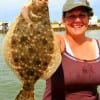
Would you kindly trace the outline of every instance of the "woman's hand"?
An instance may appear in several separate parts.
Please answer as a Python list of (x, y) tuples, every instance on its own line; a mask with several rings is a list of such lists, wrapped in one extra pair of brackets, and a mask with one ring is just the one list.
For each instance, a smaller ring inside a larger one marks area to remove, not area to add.
[(23, 17), (28, 24), (29, 29), (33, 24), (33, 23), (29, 17), (29, 11), (32, 9), (30, 8), (31, 2), (27, 2), (29, 3), (24, 4), (21, 11)]

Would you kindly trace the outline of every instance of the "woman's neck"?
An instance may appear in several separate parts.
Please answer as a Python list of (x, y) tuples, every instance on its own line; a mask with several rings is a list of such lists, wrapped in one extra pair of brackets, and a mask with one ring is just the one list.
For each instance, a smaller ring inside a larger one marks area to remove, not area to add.
[(78, 45), (82, 45), (87, 39), (88, 38), (84, 36), (86, 35), (81, 35), (73, 36), (67, 33), (63, 34), (66, 35), (63, 37), (65, 37), (69, 44)]
[(91, 40), (93, 40), (93, 39), (83, 36), (78, 37), (80, 36), (75, 37), (71, 36), (67, 33), (68, 34), (64, 34), (66, 35), (64, 36), (71, 49), (74, 56), (80, 59), (84, 59), (89, 60), (97, 58), (96, 57), (96, 51), (95, 42)]

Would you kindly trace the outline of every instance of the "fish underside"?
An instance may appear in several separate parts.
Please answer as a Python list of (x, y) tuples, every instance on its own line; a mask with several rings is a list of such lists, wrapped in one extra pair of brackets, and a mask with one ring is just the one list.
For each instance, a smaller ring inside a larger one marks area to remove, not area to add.
[(34, 87), (34, 85), (38, 79), (43, 78), (43, 79), (47, 79), (55, 72), (59, 65), (61, 61), (61, 59), (60, 50), (54, 33), (51, 27), (50, 23), (48, 5), (48, 0), (32, 0), (31, 3), (28, 4), (28, 10), (25, 16), (24, 12), (25, 14), (24, 10), (21, 10), (20, 14), (17, 16), (14, 22), (10, 27), (10, 28), (5, 37), (3, 44), (3, 52), (4, 58), (7, 64), (11, 67), (14, 72), (22, 82), (23, 84), (23, 86), (21, 90), (17, 96), (16, 96), (15, 100), (35, 100)]

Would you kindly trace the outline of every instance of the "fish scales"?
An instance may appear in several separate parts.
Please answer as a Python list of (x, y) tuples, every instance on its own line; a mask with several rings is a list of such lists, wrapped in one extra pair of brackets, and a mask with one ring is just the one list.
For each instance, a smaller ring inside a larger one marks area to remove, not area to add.
[(10, 27), (10, 28), (5, 37), (3, 44), (3, 52), (4, 58), (7, 64), (11, 67), (14, 72), (22, 82), (23, 84), (23, 86), (21, 90), (17, 96), (16, 96), (15, 100), (35, 100), (34, 87), (34, 85), (38, 79), (42, 78), (43, 79), (48, 79), (56, 70), (61, 62), (61, 58), (60, 49), (57, 40), (53, 31), (50, 24), (49, 12), (48, 5), (48, 0), (33, 0), (30, 2), (26, 3), (26, 5), (27, 9), (23, 8), (22, 9), (20, 13), (16, 18), (14, 22)]

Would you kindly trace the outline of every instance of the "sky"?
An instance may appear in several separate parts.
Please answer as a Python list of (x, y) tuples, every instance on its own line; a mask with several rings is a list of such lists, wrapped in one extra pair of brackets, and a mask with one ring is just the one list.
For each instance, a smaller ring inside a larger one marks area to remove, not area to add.
[[(22, 7), (28, 0), (0, 0), (0, 22), (6, 22), (4, 21), (11, 23), (15, 20), (16, 16), (18, 16)], [(56, 21), (57, 21), (61, 22), (62, 10), (63, 5), (66, 0), (49, 0), (48, 7), (49, 5), (49, 13), (51, 22)], [(95, 17), (96, 15), (99, 19), (100, 17), (100, 0), (88, 0), (90, 3), (90, 5), (93, 9)]]

